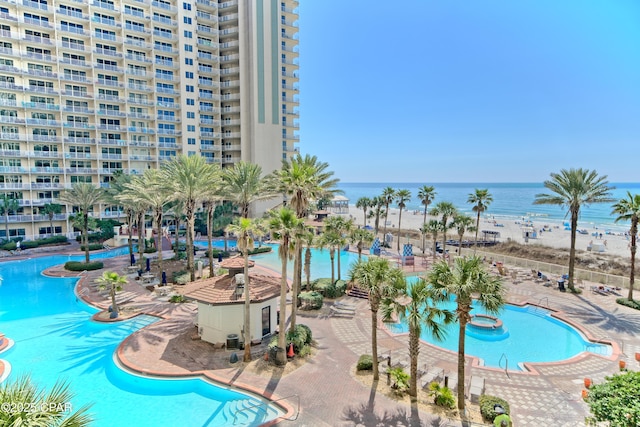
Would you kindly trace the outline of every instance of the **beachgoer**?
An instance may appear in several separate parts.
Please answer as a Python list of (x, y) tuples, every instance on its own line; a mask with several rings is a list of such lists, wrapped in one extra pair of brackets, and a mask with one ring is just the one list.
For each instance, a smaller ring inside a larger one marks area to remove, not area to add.
[(494, 413), (498, 414), (494, 421), (494, 427), (512, 427), (513, 425), (512, 421), (510, 417), (502, 406), (497, 403), (494, 407)]
[(21, 243), (22, 242), (18, 241), (16, 243), (16, 249), (19, 253), (21, 250)]
[(603, 240), (605, 241), (603, 243), (606, 248), (607, 246), (607, 240)]

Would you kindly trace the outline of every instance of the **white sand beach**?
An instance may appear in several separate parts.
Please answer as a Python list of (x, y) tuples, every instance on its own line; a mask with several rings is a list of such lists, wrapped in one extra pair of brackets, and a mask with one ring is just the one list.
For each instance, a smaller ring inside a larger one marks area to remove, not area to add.
[[(594, 228), (586, 229), (587, 234), (577, 234), (576, 243), (576, 250), (586, 250), (591, 242), (592, 249), (598, 251), (602, 248), (602, 253), (625, 257), (630, 256), (629, 249), (629, 240), (622, 233), (606, 234), (605, 230)], [(537, 244), (557, 248), (570, 248), (570, 231), (565, 229), (562, 222), (554, 222), (545, 218), (535, 218), (530, 218), (528, 231), (536, 230), (537, 237), (528, 239), (527, 244)], [(524, 221), (516, 219), (496, 218), (495, 220), (489, 215), (481, 216), (479, 239), (483, 230), (500, 232), (497, 241), (513, 241), (525, 244), (525, 239), (523, 229)], [(423, 223), (423, 212), (402, 211), (401, 228), (418, 230)], [(399, 218), (399, 209), (390, 209), (388, 220), (387, 230), (397, 230)], [(359, 226), (363, 226), (363, 211), (353, 206), (349, 206), (349, 214)], [(448, 233), (448, 238), (457, 240), (457, 234), (453, 230)], [(476, 233), (466, 233), (464, 238), (473, 240)], [(384, 218), (380, 218), (380, 230), (381, 234), (384, 227)], [(375, 221), (370, 218), (366, 224), (373, 226)], [(427, 216), (427, 220), (438, 218)], [(593, 237), (592, 233), (598, 233), (597, 237)], [(543, 228), (550, 231), (540, 232)], [(602, 232), (602, 239), (598, 236)]]

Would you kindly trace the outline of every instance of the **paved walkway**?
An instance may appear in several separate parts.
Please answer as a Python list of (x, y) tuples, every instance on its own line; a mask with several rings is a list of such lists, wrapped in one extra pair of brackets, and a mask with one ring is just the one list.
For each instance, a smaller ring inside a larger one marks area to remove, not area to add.
[[(242, 364), (228, 365), (229, 350), (213, 350), (211, 345), (191, 338), (194, 334), (195, 304), (168, 304), (131, 279), (126, 291), (138, 293), (138, 298), (127, 304), (135, 309), (132, 313), (143, 311), (158, 315), (164, 319), (136, 332), (119, 347), (118, 356), (128, 365), (151, 372), (179, 375), (203, 373), (232, 384), (247, 384), (257, 391), (282, 397), (299, 395), (301, 409), (295, 421), (283, 421), (278, 425), (315, 426), (370, 426), (383, 425), (406, 426), (457, 426), (461, 425), (388, 398), (354, 378), (351, 373), (360, 354), (370, 353), (371, 324), (367, 301), (350, 299), (358, 308), (354, 317), (329, 317), (301, 314), (299, 322), (310, 325), (317, 343), (317, 354), (304, 365), (286, 376), (272, 376), (256, 375), (244, 369)], [(587, 353), (562, 363), (530, 364), (531, 372), (509, 372), (477, 366), (472, 358), (468, 358), (466, 377), (478, 376), (486, 379), (486, 393), (502, 397), (510, 402), (514, 422), (518, 427), (548, 425), (574, 427), (583, 425), (589, 409), (580, 397), (584, 378), (589, 377), (596, 383), (618, 371), (618, 359), (626, 360), (629, 369), (638, 369), (638, 364), (633, 357), (640, 349), (635, 333), (640, 330), (640, 312), (615, 304), (615, 297), (591, 293), (588, 282), (582, 295), (573, 295), (536, 283), (521, 271), (519, 283), (513, 284), (510, 278), (505, 278), (509, 301), (517, 304), (532, 303), (546, 306), (579, 325), (591, 338), (611, 340), (617, 350), (615, 356), (608, 358)], [(452, 375), (457, 371), (453, 353), (422, 343), (419, 366), (435, 366)], [(391, 336), (382, 328), (379, 332), (379, 354), (389, 353), (393, 360), (408, 360), (407, 336)], [(77, 286), (80, 295), (105, 307), (108, 302), (88, 286), (99, 272), (88, 272)], [(122, 257), (108, 262), (108, 268), (126, 269), (128, 258)], [(289, 404), (296, 406), (296, 398), (289, 398)]]

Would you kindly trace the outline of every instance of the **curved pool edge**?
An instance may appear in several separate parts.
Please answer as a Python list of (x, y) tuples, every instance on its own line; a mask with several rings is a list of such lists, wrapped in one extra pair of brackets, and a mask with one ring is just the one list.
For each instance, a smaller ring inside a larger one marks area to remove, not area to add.
[(200, 378), (215, 385), (219, 385), (233, 389), (244, 393), (248, 393), (264, 399), (268, 400), (270, 405), (274, 405), (280, 408), (284, 414), (260, 425), (260, 427), (268, 427), (276, 424), (282, 421), (294, 419), (295, 411), (294, 407), (283, 401), (283, 397), (270, 392), (265, 392), (251, 385), (227, 379), (221, 376), (215, 374), (215, 371), (209, 370), (194, 371), (189, 373), (180, 373), (166, 372), (158, 370), (148, 369), (139, 366), (127, 359), (124, 354), (124, 348), (129, 340), (133, 338), (134, 334), (130, 335), (118, 345), (115, 354), (116, 360), (120, 366), (134, 373), (148, 377), (155, 377), (159, 379), (177, 379)]
[[(523, 370), (513, 370), (507, 369), (510, 374), (531, 375), (539, 376), (542, 373), (535, 367), (557, 366), (575, 363), (581, 360), (592, 356), (614, 361), (618, 359), (622, 353), (618, 343), (614, 341), (594, 338), (592, 334), (581, 325), (569, 317), (562, 311), (549, 308), (538, 304), (525, 301), (526, 302), (507, 302), (507, 304), (522, 308), (526, 306), (534, 306), (549, 311), (551, 316), (567, 324), (575, 329), (581, 334), (591, 343), (598, 344), (604, 344), (612, 346), (612, 351), (610, 355), (605, 355), (584, 351), (570, 358), (557, 361), (547, 362), (523, 362), (521, 366), (525, 369)], [(469, 354), (465, 354), (465, 358), (470, 359), (471, 367), (494, 372), (505, 372), (505, 368), (485, 366), (482, 358)], [(420, 339), (420, 343), (427, 346), (452, 355), (457, 359), (457, 351), (450, 350), (436, 345)], [(391, 337), (406, 335), (408, 336), (410, 332), (396, 333), (390, 330), (385, 323), (378, 319), (379, 327)]]

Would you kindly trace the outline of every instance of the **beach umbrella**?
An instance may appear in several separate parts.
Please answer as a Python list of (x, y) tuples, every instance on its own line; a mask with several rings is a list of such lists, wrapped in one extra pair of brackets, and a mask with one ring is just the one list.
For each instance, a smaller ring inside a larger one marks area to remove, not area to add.
[(146, 258), (146, 271), (149, 272), (150, 270), (150, 258)]
[(132, 266), (136, 263), (135, 256), (132, 252), (130, 255), (130, 262)]

